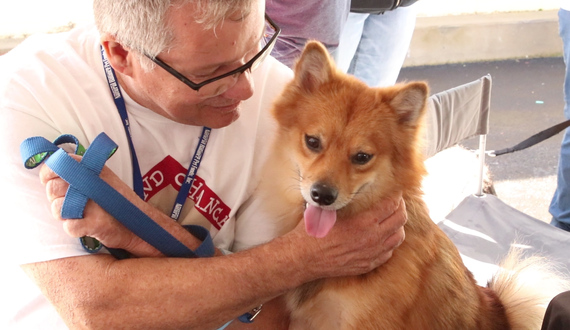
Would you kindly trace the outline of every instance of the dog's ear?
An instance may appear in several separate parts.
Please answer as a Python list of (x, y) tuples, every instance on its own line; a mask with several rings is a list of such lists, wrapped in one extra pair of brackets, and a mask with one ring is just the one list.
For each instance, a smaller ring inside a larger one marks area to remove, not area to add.
[(399, 122), (404, 125), (411, 126), (415, 126), (425, 110), (425, 108), (428, 96), (428, 85), (424, 82), (413, 82), (401, 86), (394, 97), (390, 102), (390, 106), (395, 110), (399, 117)]
[(297, 86), (304, 90), (311, 92), (317, 89), (322, 84), (326, 82), (331, 78), (333, 71), (333, 64), (326, 48), (319, 41), (308, 41), (302, 53), (295, 66), (295, 79)]

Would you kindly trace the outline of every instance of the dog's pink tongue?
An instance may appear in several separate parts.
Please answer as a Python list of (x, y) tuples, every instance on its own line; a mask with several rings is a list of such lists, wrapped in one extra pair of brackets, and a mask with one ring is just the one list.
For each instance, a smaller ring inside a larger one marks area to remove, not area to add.
[(332, 228), (336, 220), (336, 211), (325, 210), (321, 208), (312, 205), (308, 205), (306, 209), (304, 214), (305, 226), (307, 233), (312, 236), (319, 238), (325, 237)]

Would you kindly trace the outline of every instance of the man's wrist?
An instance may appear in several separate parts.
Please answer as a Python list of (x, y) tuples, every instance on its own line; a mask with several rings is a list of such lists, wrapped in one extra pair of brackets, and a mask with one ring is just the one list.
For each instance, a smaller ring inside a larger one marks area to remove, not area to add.
[(315, 258), (315, 256), (322, 256), (322, 249), (313, 246), (317, 243), (314, 238), (309, 236), (304, 232), (304, 228), (298, 228), (280, 238), (279, 246), (281, 254), (285, 254), (288, 259), (286, 262), (288, 269), (294, 276), (288, 279), (292, 282), (296, 281), (299, 285), (321, 278), (325, 276), (324, 268), (320, 266), (318, 262), (321, 258)]

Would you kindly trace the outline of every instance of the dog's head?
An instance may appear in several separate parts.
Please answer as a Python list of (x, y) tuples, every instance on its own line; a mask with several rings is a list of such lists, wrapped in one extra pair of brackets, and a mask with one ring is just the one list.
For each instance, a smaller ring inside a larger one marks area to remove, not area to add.
[(279, 125), (278, 141), (281, 152), (285, 152), (294, 164), (301, 193), (307, 204), (305, 219), (307, 231), (314, 236), (321, 237), (326, 235), (336, 220), (337, 211), (347, 215), (369, 208), (381, 198), (396, 192), (419, 187), (423, 173), (423, 160), (418, 144), (419, 129), (428, 94), (427, 84), (420, 82), (398, 85), (387, 88), (371, 88), (354, 77), (344, 74), (336, 69), (325, 48), (319, 42), (309, 42), (295, 67), (295, 77), (275, 104), (274, 115)]

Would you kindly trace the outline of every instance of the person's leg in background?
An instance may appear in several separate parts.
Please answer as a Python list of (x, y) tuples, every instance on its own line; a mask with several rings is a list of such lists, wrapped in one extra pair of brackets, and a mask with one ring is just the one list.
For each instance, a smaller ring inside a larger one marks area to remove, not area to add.
[[(557, 183), (557, 187), (552, 200), (549, 210), (552, 216), (551, 224), (565, 230), (570, 231), (570, 129), (566, 129), (562, 142), (558, 168)], [(570, 11), (560, 9), (559, 14), (559, 29), (563, 44), (563, 54), (566, 67), (564, 85), (564, 99), (565, 101), (564, 114), (567, 119), (570, 119), (570, 26)]]
[[(416, 10), (414, 5), (407, 7), (402, 7), (378, 15), (358, 14), (350, 13), (339, 43), (339, 56), (340, 68), (362, 80), (372, 87), (391, 85), (395, 83), (408, 51), (415, 26), (416, 16)], [(353, 31), (359, 28), (355, 25), (359, 22), (356, 15), (366, 15), (361, 36)], [(345, 52), (350, 55), (350, 44), (359, 43), (350, 61), (350, 65), (346, 68)]]
[(351, 64), (353, 58), (358, 48), (362, 35), (365, 22), (367, 18), (371, 14), (365, 13), (354, 13), (350, 12), (348, 16), (341, 33), (339, 42), (339, 46), (334, 53), (331, 54), (335, 60), (337, 67), (344, 72), (347, 72)]

